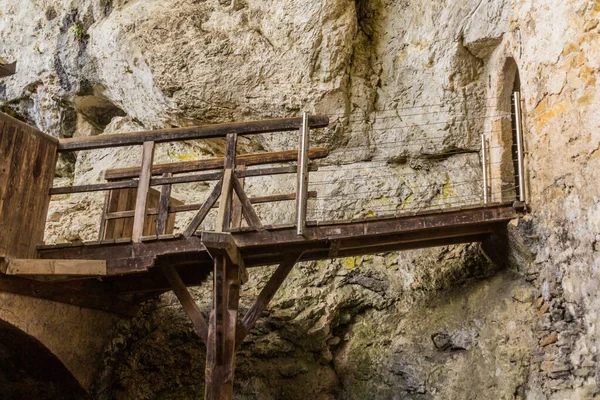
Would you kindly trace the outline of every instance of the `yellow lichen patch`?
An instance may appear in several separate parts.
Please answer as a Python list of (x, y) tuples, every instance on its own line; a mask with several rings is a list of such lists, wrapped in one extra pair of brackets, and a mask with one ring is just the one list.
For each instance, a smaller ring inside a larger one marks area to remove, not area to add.
[(403, 209), (408, 205), (414, 200), (414, 196), (415, 195), (411, 194), (402, 202), (403, 203), (396, 206), (396, 209), (399, 210)]
[(369, 211), (366, 215), (366, 217), (375, 217), (376, 215), (377, 214), (373, 211)]
[(353, 257), (348, 257), (344, 259), (344, 265), (347, 270), (352, 270), (356, 267), (355, 258)]
[(441, 192), (443, 201), (444, 200), (445, 200), (452, 196), (452, 195), (454, 192), (453, 186), (449, 178), (448, 178), (442, 187), (442, 191)]
[(546, 99), (545, 99), (540, 102), (535, 112), (539, 114), (535, 118), (535, 124), (538, 131), (543, 129), (545, 127), (555, 118), (563, 113), (571, 107), (571, 103), (569, 101), (559, 102), (547, 108), (548, 103)]
[(197, 155), (193, 153), (175, 153), (173, 154), (174, 158), (175, 158), (182, 161), (190, 161), (195, 160), (197, 159)]

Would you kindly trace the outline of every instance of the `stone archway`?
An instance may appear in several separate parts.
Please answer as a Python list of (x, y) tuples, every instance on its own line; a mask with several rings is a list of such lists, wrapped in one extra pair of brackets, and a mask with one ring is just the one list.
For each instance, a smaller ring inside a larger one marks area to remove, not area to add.
[(87, 394), (75, 378), (58, 358), (39, 341), (11, 324), (0, 320), (0, 397), (14, 400), (21, 399), (36, 399), (40, 400), (51, 399), (85, 399)]
[(518, 172), (516, 142), (515, 107), (513, 99), (513, 93), (521, 89), (520, 77), (517, 64), (514, 58), (508, 56), (499, 72), (495, 94), (492, 111), (496, 115), (488, 129), (490, 133), (490, 171), (491, 175), (490, 184), (492, 201), (508, 201), (518, 199)]

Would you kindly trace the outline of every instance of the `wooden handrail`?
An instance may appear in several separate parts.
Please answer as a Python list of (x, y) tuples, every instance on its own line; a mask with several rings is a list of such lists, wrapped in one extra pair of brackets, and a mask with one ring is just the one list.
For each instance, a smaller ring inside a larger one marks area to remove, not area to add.
[[(152, 174), (155, 175), (170, 173), (174, 174), (209, 170), (218, 169), (222, 169), (224, 161), (223, 156), (214, 158), (154, 165), (152, 169)], [(290, 151), (270, 152), (238, 155), (235, 160), (238, 165), (252, 166), (295, 161), (298, 159), (298, 150), (288, 150)], [(138, 177), (140, 173), (140, 167), (129, 167), (125, 168), (111, 169), (105, 171), (105, 179), (109, 181)], [(327, 149), (323, 147), (309, 148), (308, 159), (321, 159), (327, 157), (329, 153)]]
[[(123, 133), (72, 138), (60, 140), (58, 151), (62, 152), (138, 145), (151, 141), (157, 143), (186, 140), (217, 138), (224, 137), (230, 133), (245, 135), (291, 131), (298, 130), (302, 125), (302, 117), (265, 120), (206, 125), (178, 128)], [(309, 117), (309, 128), (323, 128), (328, 126), (329, 118), (324, 115), (314, 115)]]
[[(130, 180), (104, 183), (50, 188), (50, 194), (53, 195), (102, 191), (119, 189), (138, 188), (138, 180)], [(223, 172), (213, 172), (201, 174), (179, 176), (177, 177), (164, 177), (152, 178), (150, 181), (150, 186), (157, 186), (197, 182), (216, 181), (222, 178)], [(270, 175), (292, 174), (297, 172), (297, 166), (287, 166), (283, 167), (278, 167), (253, 169), (236, 172), (236, 175), (240, 178)], [(309, 165), (309, 171), (318, 171), (318, 165)]]

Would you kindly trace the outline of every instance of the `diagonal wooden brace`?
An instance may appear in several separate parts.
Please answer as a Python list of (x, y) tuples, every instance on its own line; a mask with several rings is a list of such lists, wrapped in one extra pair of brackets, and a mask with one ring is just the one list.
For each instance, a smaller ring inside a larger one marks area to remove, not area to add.
[(242, 207), (242, 211), (245, 218), (249, 225), (258, 231), (264, 230), (263, 226), (259, 218), (254, 209), (250, 200), (246, 194), (241, 183), (235, 174), (232, 178), (233, 188), (238, 197)]
[(239, 346), (245, 337), (254, 326), (259, 318), (266, 308), (284, 281), (302, 255), (302, 253), (296, 253), (292, 254), (288, 254), (280, 264), (258, 296), (250, 310), (245, 314), (241, 323), (237, 325), (236, 334), (236, 344)]
[(204, 318), (201, 313), (199, 308), (189, 292), (180, 276), (172, 266), (163, 265), (162, 270), (165, 276), (194, 326), (198, 335), (202, 339), (205, 344), (207, 343), (208, 327)]

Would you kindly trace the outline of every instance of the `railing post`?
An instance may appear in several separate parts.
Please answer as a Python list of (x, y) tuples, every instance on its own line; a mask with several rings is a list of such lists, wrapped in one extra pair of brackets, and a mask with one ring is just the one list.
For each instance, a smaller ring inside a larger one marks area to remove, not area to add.
[(520, 92), (516, 91), (513, 95), (514, 96), (515, 110), (515, 118), (517, 149), (518, 172), (519, 184), (519, 201), (526, 202), (526, 193), (525, 189), (524, 168), (523, 145), (522, 118), (522, 112), (521, 105)]
[(489, 201), (489, 191), (488, 178), (487, 145), (487, 141), (483, 133), (481, 136), (481, 154), (482, 168), (483, 190), (483, 201), (486, 205)]
[(224, 157), (224, 163), (223, 184), (220, 199), (217, 224), (215, 230), (218, 232), (223, 232), (229, 229), (231, 221), (231, 211), (233, 186), (233, 182), (236, 164), (237, 133), (227, 133), (226, 147)]
[(146, 206), (152, 172), (152, 167), (155, 143), (150, 141), (143, 143), (142, 161), (140, 177), (138, 183), (132, 235), (132, 242), (140, 242), (143, 235), (144, 222), (146, 214)]
[(296, 204), (296, 218), (297, 234), (303, 236), (306, 219), (308, 176), (308, 157), (309, 135), (310, 137), (308, 113), (303, 111), (302, 124), (299, 134), (298, 162), (297, 177)]

